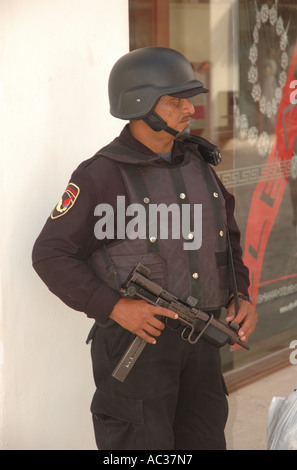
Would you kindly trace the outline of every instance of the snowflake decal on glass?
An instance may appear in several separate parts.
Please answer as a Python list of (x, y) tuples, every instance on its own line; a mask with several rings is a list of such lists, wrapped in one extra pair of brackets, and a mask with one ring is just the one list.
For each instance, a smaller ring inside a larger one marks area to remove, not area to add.
[[(288, 46), (288, 25), (286, 30), (282, 17), (278, 15), (277, 5), (279, 0), (275, 0), (274, 5), (270, 8), (268, 4), (263, 4), (260, 10), (255, 0), (256, 14), (252, 37), (254, 41), (249, 50), (249, 56), (250, 66), (247, 73), (247, 79), (251, 86), (251, 96), (254, 103), (258, 103), (260, 113), (269, 119), (275, 118), (287, 78), (288, 56), (286, 50)], [(259, 46), (261, 46), (261, 35), (263, 26), (272, 28), (279, 41), (280, 57), (279, 67), (273, 60), (268, 58), (264, 65), (262, 63), (259, 65), (267, 67), (267, 82), (269, 79), (269, 72), (272, 78), (276, 76), (276, 81), (270, 80), (269, 93), (265, 92), (268, 89), (267, 84), (261, 82), (261, 78), (264, 74), (259, 74), (258, 66), (259, 58)], [(258, 153), (261, 157), (265, 157), (270, 150), (271, 145), (268, 132), (264, 132), (260, 133), (254, 125), (250, 126), (247, 116), (243, 113), (241, 116), (239, 108), (235, 112), (235, 125), (239, 130), (239, 135), (241, 139), (245, 137), (251, 145), (256, 145)], [(277, 74), (278, 67), (280, 72)]]
[[(248, 79), (250, 83), (253, 83), (257, 91), (252, 90), (252, 98), (256, 97), (256, 101), (260, 101), (263, 97), (262, 106), (260, 106), (260, 111), (268, 117), (277, 113), (277, 108), (272, 104), (272, 100), (279, 96), (279, 91), (276, 87), (274, 94), (274, 97), (270, 98), (266, 97), (258, 96), (260, 90), (262, 90), (258, 81), (258, 70), (257, 63), (259, 54), (258, 53), (258, 45), (262, 25), (269, 21), (271, 26), (275, 25), (276, 33), (280, 38), (280, 50), (282, 51), (281, 62), (281, 69), (278, 80), (279, 85), (282, 90), (286, 82), (287, 75), (286, 73), (286, 69), (288, 65), (288, 57), (285, 51), (288, 45), (288, 39), (287, 30), (284, 29), (283, 19), (281, 17), (277, 18), (277, 3), (271, 7), (271, 10), (267, 4), (262, 5), (260, 12), (256, 4), (257, 11), (256, 14), (257, 19), (255, 27), (257, 33), (256, 35), (254, 29), (254, 39), (257, 38), (257, 42), (255, 42), (251, 45), (249, 53), (249, 59), (252, 65), (251, 66), (248, 73)], [(272, 67), (275, 65), (271, 62), (268, 67)]]

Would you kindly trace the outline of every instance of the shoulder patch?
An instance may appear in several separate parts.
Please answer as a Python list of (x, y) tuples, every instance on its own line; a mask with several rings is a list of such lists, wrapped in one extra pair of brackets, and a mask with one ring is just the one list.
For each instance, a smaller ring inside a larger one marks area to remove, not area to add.
[(69, 183), (64, 193), (58, 203), (54, 209), (51, 214), (51, 218), (54, 219), (58, 218), (64, 215), (72, 208), (78, 197), (80, 190), (78, 186), (73, 183)]

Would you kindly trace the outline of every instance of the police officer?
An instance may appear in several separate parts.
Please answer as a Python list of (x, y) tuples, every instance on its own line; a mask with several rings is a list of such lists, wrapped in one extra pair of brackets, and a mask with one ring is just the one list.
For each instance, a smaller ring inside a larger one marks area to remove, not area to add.
[[(233, 320), (241, 325), (238, 335), (246, 342), (254, 330), (257, 319), (256, 311), (248, 299), (249, 280), (247, 267), (243, 264), (240, 243), (240, 233), (234, 218), (234, 198), (226, 190), (195, 144), (183, 139), (195, 111), (189, 97), (208, 92), (196, 77), (190, 64), (182, 54), (169, 48), (149, 47), (132, 51), (118, 60), (110, 73), (109, 84), (110, 111), (113, 116), (129, 122), (118, 137), (94, 156), (81, 164), (73, 173), (63, 195), (52, 212), (33, 248), (33, 267), (52, 292), (70, 307), (83, 312), (96, 321), (89, 335), (96, 389), (91, 406), (97, 446), (101, 450), (147, 449), (226, 449), (224, 430), (228, 413), (227, 392), (222, 375), (219, 350), (202, 339), (193, 346), (180, 338), (175, 312), (138, 300), (120, 297), (119, 287), (136, 263), (140, 262), (149, 267), (152, 279), (184, 301), (190, 294), (198, 300), (198, 307), (219, 317), (222, 307), (228, 305), (227, 321)], [(192, 230), (185, 246), (187, 235), (180, 231), (180, 236), (160, 236), (160, 230), (152, 234), (148, 209), (152, 204), (178, 207), (181, 215), (186, 206), (190, 209), (191, 227), (195, 226), (195, 207), (202, 207), (200, 226), (201, 244), (194, 243), (198, 233)], [(136, 334), (149, 343), (123, 383), (112, 377), (111, 372)], [(228, 257), (227, 230), (230, 237), (240, 305), (239, 311), (235, 313)], [(140, 207), (146, 212), (145, 221), (136, 217)], [(168, 326), (159, 318), (168, 319)]]

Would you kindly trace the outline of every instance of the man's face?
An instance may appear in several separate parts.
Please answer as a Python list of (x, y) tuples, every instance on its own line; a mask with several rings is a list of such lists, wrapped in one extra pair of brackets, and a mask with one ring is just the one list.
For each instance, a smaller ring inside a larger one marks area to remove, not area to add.
[(190, 123), (191, 118), (195, 112), (194, 107), (190, 101), (186, 98), (177, 98), (167, 95), (161, 97), (158, 103), (155, 108), (155, 112), (166, 122), (168, 126), (180, 132), (184, 130)]

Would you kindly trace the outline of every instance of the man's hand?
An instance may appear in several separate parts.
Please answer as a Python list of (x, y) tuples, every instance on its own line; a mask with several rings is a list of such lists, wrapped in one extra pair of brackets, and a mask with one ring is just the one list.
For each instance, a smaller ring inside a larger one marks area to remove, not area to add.
[(257, 313), (253, 305), (248, 301), (239, 298), (239, 310), (237, 316), (235, 313), (235, 303), (233, 299), (227, 311), (226, 323), (227, 322), (233, 321), (241, 326), (238, 332), (238, 336), (239, 336), (241, 340), (247, 342), (248, 338), (254, 331), (256, 326), (257, 320)]
[(156, 315), (175, 319), (179, 318), (177, 314), (167, 309), (158, 306), (152, 305), (143, 300), (139, 300), (128, 298), (121, 298), (116, 304), (109, 317), (126, 329), (137, 335), (152, 345), (156, 343), (155, 337), (159, 337), (162, 331), (165, 327), (164, 323), (156, 317)]

